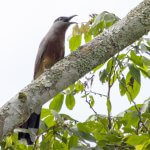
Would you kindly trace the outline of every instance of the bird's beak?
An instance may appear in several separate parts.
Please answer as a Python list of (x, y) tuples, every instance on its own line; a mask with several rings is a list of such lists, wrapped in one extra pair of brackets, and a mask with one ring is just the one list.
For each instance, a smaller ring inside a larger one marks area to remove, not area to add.
[(76, 16), (79, 16), (77, 15), (73, 15), (69, 17), (68, 18), (68, 23), (71, 24), (77, 24), (77, 22), (69, 22), (70, 20)]

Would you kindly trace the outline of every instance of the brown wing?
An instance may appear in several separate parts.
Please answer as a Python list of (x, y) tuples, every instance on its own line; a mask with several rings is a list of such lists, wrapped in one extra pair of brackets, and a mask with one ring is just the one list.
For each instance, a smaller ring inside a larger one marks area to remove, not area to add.
[(44, 38), (40, 44), (36, 58), (35, 62), (34, 71), (34, 80), (36, 77), (40, 67), (41, 59), (45, 49), (46, 49), (46, 44), (47, 46), (46, 41), (46, 39)]
[(54, 41), (50, 41), (44, 38), (41, 43), (39, 47), (38, 53), (36, 58), (34, 72), (34, 79), (35, 79), (43, 73), (45, 68), (50, 68), (52, 66), (58, 61), (64, 57), (64, 43), (62, 43), (59, 41), (58, 40)]

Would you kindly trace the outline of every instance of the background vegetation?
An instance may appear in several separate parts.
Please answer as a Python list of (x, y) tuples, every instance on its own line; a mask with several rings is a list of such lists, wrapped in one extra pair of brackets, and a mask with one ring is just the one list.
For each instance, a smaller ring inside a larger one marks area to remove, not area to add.
[[(143, 104), (136, 104), (135, 99), (140, 91), (142, 82), (141, 77), (150, 78), (150, 40), (148, 36), (144, 36), (127, 48), (110, 59), (104, 64), (98, 66), (89, 73), (88, 78), (83, 78), (78, 81), (56, 96), (50, 101), (49, 108), (43, 108), (42, 110), (40, 127), (36, 142), (33, 146), (27, 146), (19, 142), (17, 138), (17, 133), (12, 134), (0, 143), (1, 149), (32, 150), (32, 149), (51, 150), (98, 150), (148, 150), (150, 149), (150, 105), (148, 97), (143, 97)], [(69, 42), (70, 52), (74, 51), (84, 42), (86, 43), (93, 39), (93, 38), (107, 29), (120, 19), (113, 14), (106, 12), (102, 12), (100, 15), (94, 14), (90, 15), (90, 20), (84, 23), (74, 26)], [(90, 107), (88, 108), (93, 111), (93, 115), (89, 116), (85, 122), (80, 122), (68, 115), (59, 113), (64, 102), (69, 110), (73, 110), (76, 102), (75, 95), (80, 94), (81, 96)], [(111, 103), (111, 91), (114, 87), (114, 83), (117, 83), (121, 96), (125, 96), (127, 100), (133, 105), (123, 112), (115, 116), (111, 115), (112, 106)], [(99, 114), (97, 112), (93, 107), (96, 100), (96, 95), (106, 98), (107, 116)], [(107, 84), (107, 93), (96, 93), (92, 88), (94, 79), (97, 73), (99, 74), (99, 81), (103, 84)]]

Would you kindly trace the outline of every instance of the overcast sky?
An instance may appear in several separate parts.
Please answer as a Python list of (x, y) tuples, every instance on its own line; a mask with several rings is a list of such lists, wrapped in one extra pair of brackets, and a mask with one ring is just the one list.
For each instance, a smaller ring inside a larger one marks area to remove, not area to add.
[[(20, 90), (24, 87), (31, 82), (33, 74), (34, 63), (39, 44), (41, 40), (46, 33), (49, 29), (55, 19), (60, 16), (68, 16), (76, 14), (79, 16), (75, 18), (74, 17), (74, 21), (81, 22), (87, 21), (89, 14), (95, 13), (99, 13), (103, 11), (108, 11), (114, 13), (121, 18), (122, 18), (133, 8), (143, 0), (89, 0), (91, 1), (83, 0), (0, 0), (0, 51), (0, 69), (1, 73), (0, 78), (0, 107)], [(81, 120), (85, 120), (89, 113), (92, 114), (92, 112), (84, 102), (84, 100), (77, 97), (77, 103), (76, 107), (74, 111), (69, 111), (64, 108), (62, 112), (71, 114), (74, 117)], [(125, 109), (128, 108), (129, 104), (125, 98), (121, 99), (119, 96), (117, 88), (111, 93), (115, 93), (112, 95), (113, 103), (113, 114), (116, 114)], [(137, 102), (140, 100), (149, 96), (147, 87), (150, 82), (148, 80), (144, 80), (144, 89), (142, 86), (142, 91), (139, 96)], [(98, 113), (106, 114), (105, 100), (100, 99), (96, 106)], [(105, 87), (98, 84), (96, 89), (101, 92), (105, 91)], [(71, 29), (67, 31), (66, 40), (66, 48), (68, 44), (67, 37), (69, 36)]]

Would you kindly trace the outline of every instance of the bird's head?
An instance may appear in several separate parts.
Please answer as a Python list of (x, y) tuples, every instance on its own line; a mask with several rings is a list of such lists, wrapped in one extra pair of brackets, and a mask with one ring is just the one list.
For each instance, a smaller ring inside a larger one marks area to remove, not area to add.
[(63, 16), (56, 19), (53, 24), (57, 29), (62, 29), (66, 30), (71, 24), (76, 24), (76, 22), (70, 22), (70, 20), (74, 17), (78, 15), (73, 15), (69, 17), (67, 17)]

